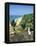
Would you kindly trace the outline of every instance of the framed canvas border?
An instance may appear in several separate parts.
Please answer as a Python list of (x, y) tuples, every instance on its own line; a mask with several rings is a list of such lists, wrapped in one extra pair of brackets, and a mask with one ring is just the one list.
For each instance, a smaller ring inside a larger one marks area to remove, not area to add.
[[(35, 4), (24, 3), (20, 3), (12, 2), (6, 2), (5, 5), (5, 43), (22, 43), (29, 42), (27, 43), (31, 42), (35, 42)], [(14, 5), (12, 4), (17, 5), (25, 5), (34, 6), (33, 9), (33, 27), (34, 29), (33, 28), (34, 33), (33, 36), (34, 40), (30, 41), (24, 41), (14, 42), (10, 42), (9, 39), (9, 5), (11, 4)]]

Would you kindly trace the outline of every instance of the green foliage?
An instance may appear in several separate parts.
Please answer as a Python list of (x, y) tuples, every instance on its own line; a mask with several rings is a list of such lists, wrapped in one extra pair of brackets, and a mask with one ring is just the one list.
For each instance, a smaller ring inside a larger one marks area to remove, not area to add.
[(22, 28), (25, 29), (25, 24), (21, 24)]
[(28, 27), (32, 28), (33, 23), (32, 25), (32, 14), (26, 14), (28, 15), (24, 15), (20, 24), (22, 27), (22, 28), (26, 29), (24, 28)]
[(14, 20), (12, 20), (11, 24), (14, 28), (16, 24), (14, 21)]

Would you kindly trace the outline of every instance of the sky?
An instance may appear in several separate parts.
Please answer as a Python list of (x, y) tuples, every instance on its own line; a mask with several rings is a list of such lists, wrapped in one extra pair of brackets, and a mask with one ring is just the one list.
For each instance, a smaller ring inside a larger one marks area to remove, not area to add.
[(9, 8), (9, 15), (11, 16), (15, 15), (16, 16), (21, 16), (27, 14), (33, 13), (33, 6), (23, 5), (10, 5)]

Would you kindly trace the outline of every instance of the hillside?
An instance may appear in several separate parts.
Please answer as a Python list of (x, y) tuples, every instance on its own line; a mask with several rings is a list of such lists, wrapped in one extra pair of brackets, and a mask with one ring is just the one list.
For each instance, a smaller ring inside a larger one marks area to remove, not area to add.
[(20, 24), (21, 25), (24, 27), (24, 26), (27, 27), (32, 27), (32, 14), (28, 14), (23, 16), (21, 21)]
[(28, 15), (24, 15), (22, 18), (21, 23), (25, 22), (26, 20), (26, 23), (29, 19), (31, 22), (32, 18), (32, 14), (26, 14)]

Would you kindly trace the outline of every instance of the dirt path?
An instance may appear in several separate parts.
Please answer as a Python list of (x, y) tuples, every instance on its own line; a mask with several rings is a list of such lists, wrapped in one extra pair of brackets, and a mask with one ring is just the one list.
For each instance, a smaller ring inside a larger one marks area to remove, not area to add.
[(33, 40), (33, 33), (32, 31), (30, 36), (29, 36), (27, 31), (19, 33), (12, 35), (14, 36), (10, 35), (10, 42), (21, 41), (29, 41)]

